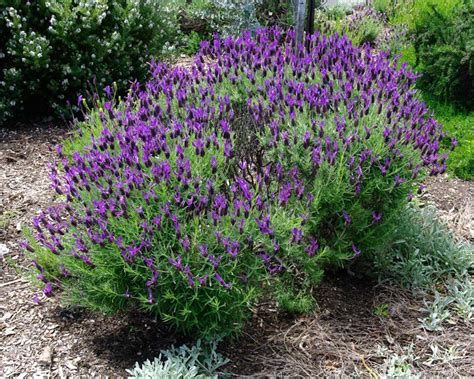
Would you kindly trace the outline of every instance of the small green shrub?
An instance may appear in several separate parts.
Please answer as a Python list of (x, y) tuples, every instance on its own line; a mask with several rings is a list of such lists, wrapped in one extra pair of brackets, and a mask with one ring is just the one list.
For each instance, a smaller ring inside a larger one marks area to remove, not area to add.
[(384, 31), (386, 24), (386, 19), (384, 15), (369, 7), (358, 7), (354, 10), (349, 10), (345, 8), (336, 6), (331, 8), (317, 10), (315, 20), (315, 28), (326, 34), (331, 34), (335, 33), (347, 35), (357, 47), (367, 44), (380, 50), (387, 50), (390, 41), (395, 40), (392, 35)]
[(204, 35), (194, 31), (187, 36), (186, 41), (186, 46), (182, 49), (185, 54), (191, 55), (195, 54), (198, 50), (201, 42), (207, 38), (207, 35)]
[(14, 0), (0, 0), (0, 124), (13, 117), (20, 118), (27, 115), (54, 113), (62, 116), (76, 106), (77, 96), (92, 87), (100, 89), (115, 81), (120, 90), (125, 90), (133, 79), (143, 80), (148, 73), (147, 62), (161, 53), (166, 42), (173, 42), (177, 34), (175, 16), (167, 1), (145, 0), (95, 0), (89, 1), (67, 0), (34, 1)]
[[(474, 35), (474, 3), (470, 0), (448, 0), (444, 1), (430, 0), (401, 2), (391, 5), (389, 13), (389, 22), (394, 29), (406, 29), (408, 38), (399, 50), (410, 63), (421, 75), (418, 81), (417, 86), (427, 92), (430, 96), (459, 105), (463, 107), (473, 109), (474, 104), (474, 47), (472, 35)], [(409, 51), (414, 48), (414, 52)], [(409, 52), (409, 57), (405, 54)]]
[(348, 14), (347, 9), (339, 6), (327, 8), (320, 8), (316, 9), (315, 14), (315, 30), (319, 31), (320, 33), (325, 34), (341, 33), (341, 23), (345, 22), (345, 19)]

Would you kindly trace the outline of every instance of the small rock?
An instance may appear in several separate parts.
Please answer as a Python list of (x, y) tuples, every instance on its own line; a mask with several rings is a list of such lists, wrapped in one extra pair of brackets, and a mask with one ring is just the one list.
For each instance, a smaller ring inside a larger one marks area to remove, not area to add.
[(6, 328), (4, 332), (4, 335), (7, 336), (13, 335), (17, 332), (14, 331), (15, 327), (10, 327), (12, 328)]
[(394, 338), (389, 335), (387, 335), (385, 336), (388, 343), (392, 345), (395, 341)]
[(5, 312), (1, 318), (0, 316), (0, 321), (4, 322), (11, 318), (12, 315), (14, 315), (10, 312)]
[(52, 362), (53, 350), (51, 346), (48, 346), (44, 348), (41, 354), (38, 359), (38, 362), (42, 365), (51, 365)]
[(1, 243), (0, 244), (0, 259), (7, 255), (10, 251), (10, 250), (5, 244)]
[(77, 366), (76, 366), (70, 361), (66, 361), (65, 366), (71, 370), (77, 370)]

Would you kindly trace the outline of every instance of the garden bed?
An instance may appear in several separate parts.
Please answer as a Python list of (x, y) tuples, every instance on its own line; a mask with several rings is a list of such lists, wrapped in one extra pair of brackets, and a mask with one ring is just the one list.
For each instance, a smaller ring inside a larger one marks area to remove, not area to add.
[[(136, 316), (110, 318), (80, 310), (72, 310), (61, 306), (55, 298), (42, 299), (42, 305), (35, 305), (32, 300), (33, 288), (20, 274), (28, 263), (17, 245), (21, 225), (29, 225), (31, 217), (54, 201), (55, 196), (50, 187), (48, 176), (48, 163), (51, 157), (50, 147), (69, 134), (67, 128), (60, 128), (49, 125), (30, 125), (14, 130), (0, 130), (0, 218), (2, 225), (0, 232), (1, 255), (0, 282), (0, 332), (2, 339), (0, 370), (5, 377), (16, 376), (23, 377), (41, 374), (53, 377), (71, 375), (95, 376), (99, 375), (120, 376), (136, 362), (157, 356), (160, 350), (170, 345), (186, 342), (184, 338), (173, 334), (152, 319)], [(473, 351), (470, 339), (470, 327), (462, 323), (446, 326), (442, 332), (425, 332), (420, 327), (422, 300), (398, 288), (354, 279), (348, 280), (346, 272), (342, 272), (320, 285), (314, 293), (318, 306), (315, 314), (291, 317), (277, 310), (272, 302), (263, 302), (255, 310), (252, 320), (241, 338), (231, 343), (222, 343), (221, 350), (231, 361), (226, 369), (236, 375), (294, 375), (311, 376), (361, 373), (366, 376), (379, 372), (394, 355), (414, 360), (417, 371), (426, 376), (474, 375), (472, 359)], [(426, 182), (428, 189), (421, 201), (435, 203), (442, 217), (460, 238), (473, 239), (472, 208), (474, 182), (442, 177)], [(445, 364), (438, 362), (428, 365), (433, 354), (430, 345), (446, 348), (455, 347), (457, 358)], [(389, 312), (388, 317), (376, 315), (374, 310), (382, 304), (387, 304)], [(51, 364), (40, 361), (48, 357), (51, 352)]]

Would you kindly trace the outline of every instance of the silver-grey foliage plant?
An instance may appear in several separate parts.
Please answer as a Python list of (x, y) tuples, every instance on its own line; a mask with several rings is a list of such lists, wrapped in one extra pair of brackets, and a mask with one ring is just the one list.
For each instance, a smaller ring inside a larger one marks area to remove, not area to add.
[(162, 350), (157, 358), (152, 361), (148, 360), (141, 365), (137, 362), (134, 368), (126, 371), (130, 374), (130, 378), (139, 379), (167, 379), (171, 378), (188, 379), (198, 379), (217, 378), (218, 374), (217, 370), (229, 362), (229, 360), (216, 351), (218, 341), (215, 340), (208, 345), (202, 346), (199, 339), (194, 346), (188, 347), (186, 344), (179, 347), (172, 346), (169, 350)]

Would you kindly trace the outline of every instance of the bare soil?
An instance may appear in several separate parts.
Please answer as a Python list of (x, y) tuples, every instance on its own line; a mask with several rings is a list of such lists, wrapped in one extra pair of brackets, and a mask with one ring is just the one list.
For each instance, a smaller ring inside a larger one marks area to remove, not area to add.
[[(101, 375), (120, 377), (136, 362), (157, 356), (161, 349), (188, 341), (164, 327), (160, 322), (139, 314), (109, 317), (62, 306), (57, 298), (41, 298), (42, 304), (36, 306), (32, 300), (34, 290), (23, 276), (28, 263), (18, 246), (22, 226), (29, 225), (32, 216), (56, 199), (49, 186), (48, 165), (53, 155), (49, 149), (68, 135), (68, 129), (45, 125), (29, 125), (10, 130), (0, 130), (0, 337), (0, 374), (4, 377), (29, 377), (36, 375), (51, 377), (79, 376), (94, 377)], [(405, 355), (418, 358), (411, 363), (422, 376), (474, 376), (472, 333), (469, 325), (459, 323), (448, 325), (442, 332), (427, 332), (419, 328), (422, 300), (399, 288), (347, 277), (344, 272), (323, 283), (314, 292), (318, 307), (313, 314), (293, 317), (279, 311), (272, 302), (263, 302), (256, 308), (252, 319), (241, 338), (221, 343), (221, 351), (232, 360), (226, 368), (233, 375), (267, 377), (278, 376), (305, 377), (343, 375), (374, 377), (385, 370), (389, 357)], [(427, 181), (427, 191), (421, 200), (435, 203), (442, 217), (460, 238), (474, 240), (473, 200), (474, 183), (445, 176)], [(456, 349), (456, 358), (453, 362), (428, 364), (434, 345)], [(381, 304), (388, 304), (389, 316), (377, 316), (375, 310)]]

